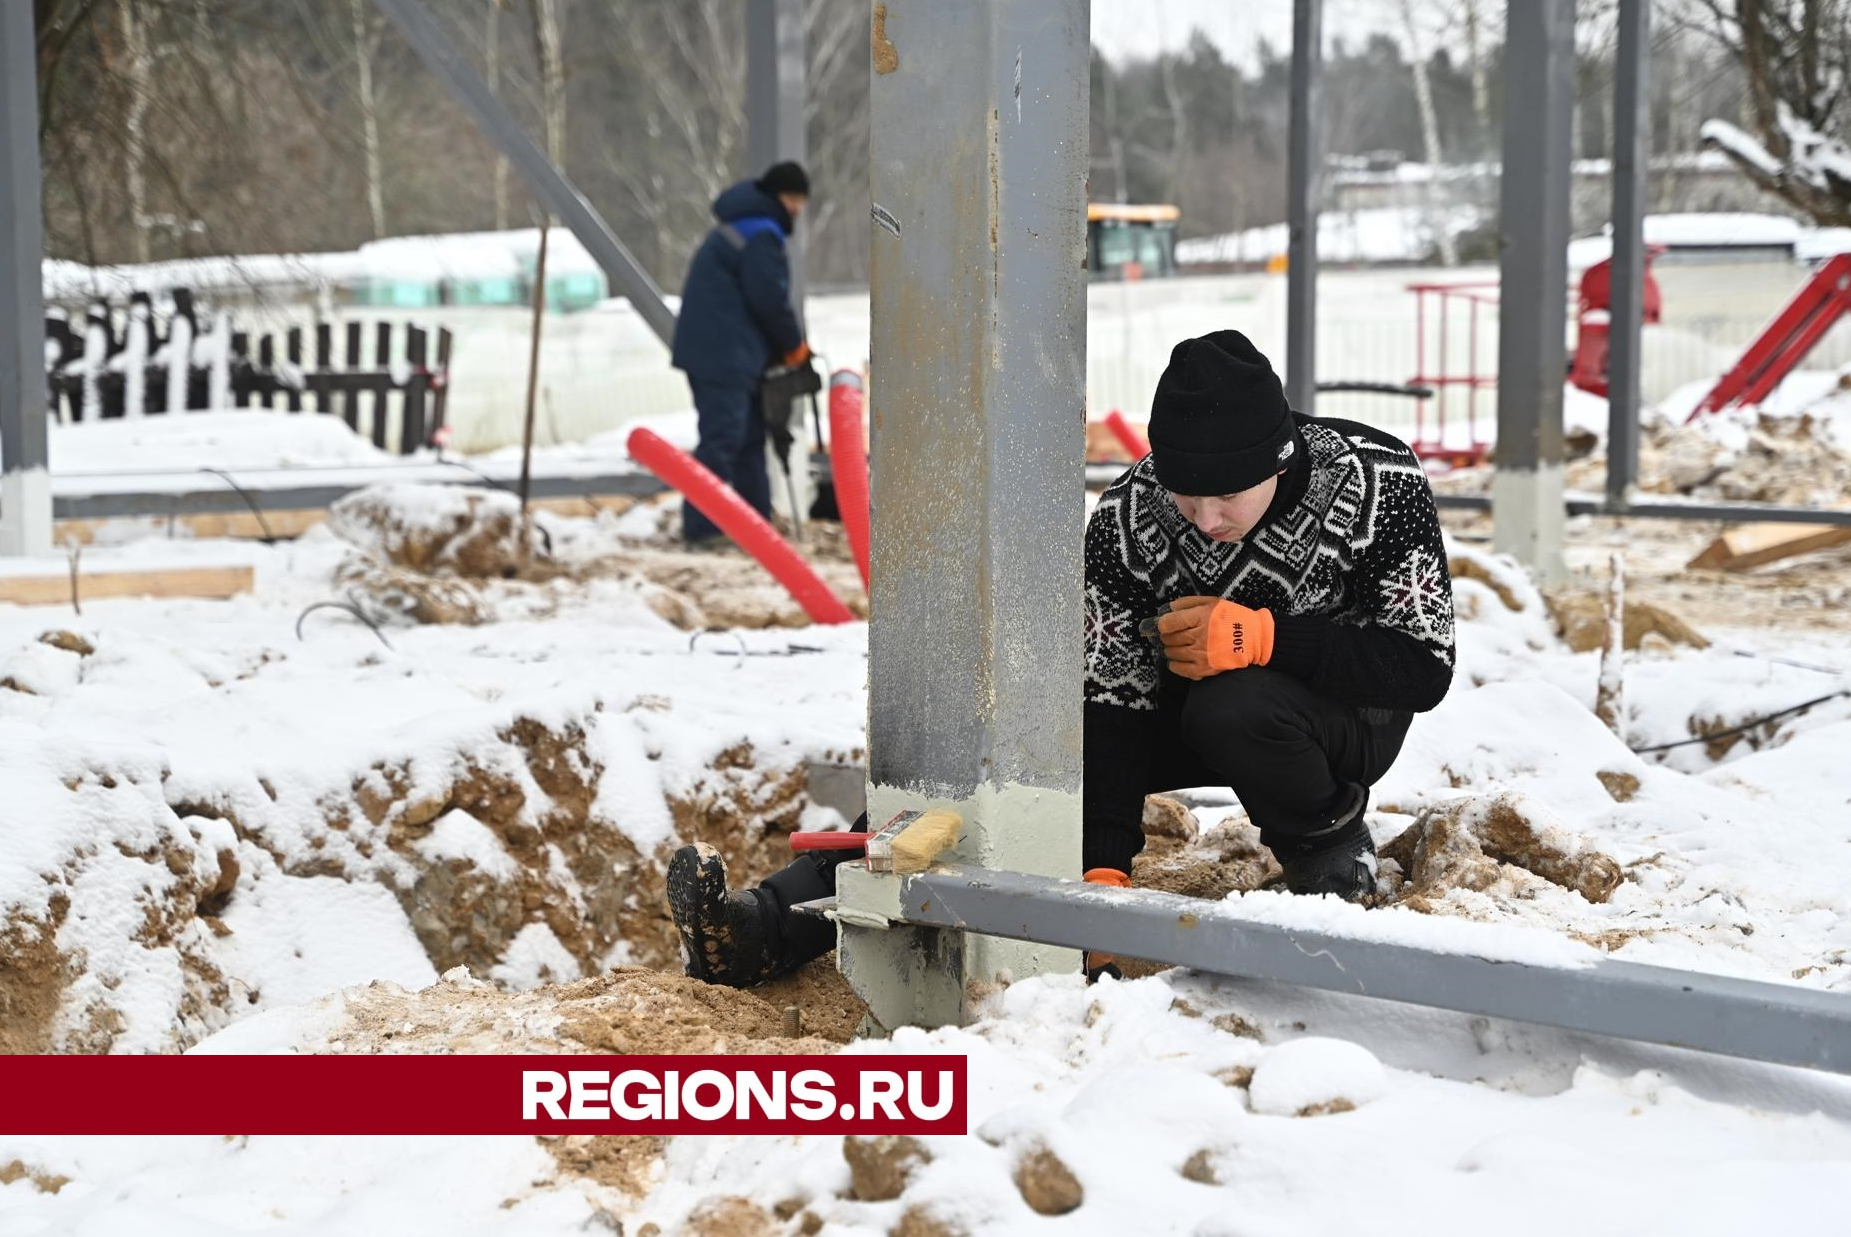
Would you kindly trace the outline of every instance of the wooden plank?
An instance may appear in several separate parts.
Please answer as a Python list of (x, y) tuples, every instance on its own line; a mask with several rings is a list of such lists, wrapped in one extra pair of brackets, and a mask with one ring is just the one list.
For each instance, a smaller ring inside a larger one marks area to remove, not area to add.
[(1732, 571), (1742, 571), (1801, 554), (1851, 543), (1851, 528), (1829, 525), (1762, 523), (1741, 526), (1725, 532), (1688, 563), (1690, 568)]
[[(78, 595), (84, 601), (122, 597), (206, 598), (223, 599), (251, 591), (255, 574), (250, 566), (235, 566), (113, 571), (79, 570)], [(46, 575), (14, 576), (0, 575), (0, 602), (22, 605), (68, 604), (73, 600), (69, 572)]]
[[(191, 538), (262, 539), (265, 530), (249, 510), (178, 514), (169, 520), (158, 517), (125, 517), (106, 519), (67, 519), (54, 522), (54, 537), (58, 544), (74, 541), (81, 545), (92, 545), (105, 528), (118, 535), (125, 524), (145, 526), (151, 536), (158, 536), (171, 525), (175, 531)], [(614, 495), (592, 499), (580, 497), (538, 498), (529, 503), (533, 508), (569, 518), (596, 518), (601, 512), (624, 513), (636, 502), (627, 496)], [(322, 508), (265, 510), (264, 519), (273, 537), (284, 540), (293, 539), (325, 521), (328, 512)]]

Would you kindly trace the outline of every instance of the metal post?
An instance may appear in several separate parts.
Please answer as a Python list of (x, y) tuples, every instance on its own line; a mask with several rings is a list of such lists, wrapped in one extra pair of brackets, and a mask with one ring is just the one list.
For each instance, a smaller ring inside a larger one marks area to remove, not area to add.
[(1497, 463), (1493, 492), (1495, 549), (1514, 555), (1546, 584), (1564, 581), (1564, 466), (1562, 409), (1566, 356), (1565, 344), (1570, 185), (1569, 144), (1574, 87), (1573, 0), (1513, 0), (1507, 5), (1508, 50), (1503, 135), (1500, 216), (1501, 273)]
[[(775, 162), (789, 160), (807, 164), (806, 112), (807, 94), (804, 0), (749, 0), (747, 15), (748, 54), (747, 71), (747, 174), (757, 176)], [(806, 273), (807, 227), (801, 225), (791, 239), (790, 254), (792, 300), (802, 321), (807, 282)]]
[(1650, 148), (1649, 82), (1650, 0), (1620, 0), (1614, 107), (1615, 120), (1611, 224), (1613, 243), (1611, 278), (1608, 390), (1610, 409), (1607, 460), (1607, 499), (1614, 507), (1627, 504), (1635, 487), (1639, 455), (1641, 346), (1644, 311), (1644, 268), (1643, 207)]
[[(1083, 439), (1086, 292), (1084, 278), (1090, 0), (889, 0), (875, 9), (872, 57), (872, 606), (869, 724), (871, 820), (880, 823), (902, 809), (950, 805), (966, 822), (956, 853), (964, 862), (1051, 875), (1078, 876), (1080, 852)], [(980, 936), (878, 927), (900, 881), (849, 863), (838, 870), (842, 968), (880, 1028), (960, 1020), (984, 985), (1078, 965), (1072, 950)]]
[(391, 19), (428, 68), (436, 74), (465, 109), (482, 134), (497, 146), (527, 183), (542, 205), (571, 230), (665, 346), (672, 342), (675, 319), (660, 290), (602, 218), (547, 157), (454, 46), (418, 0), (375, 0), (376, 6)]
[(1320, 136), (1321, 116), (1321, 48), (1322, 0), (1295, 0), (1291, 73), (1291, 105), (1288, 148), (1288, 221), (1289, 229), (1286, 373), (1283, 386), (1293, 409), (1314, 416), (1316, 373), (1316, 306), (1318, 263), (1318, 235), (1322, 177)]
[(0, 454), (5, 458), (0, 478), (0, 555), (49, 554), (52, 534), (52, 505), (48, 455), (43, 305), (41, 295), (43, 243), (33, 5), (0, 3)]

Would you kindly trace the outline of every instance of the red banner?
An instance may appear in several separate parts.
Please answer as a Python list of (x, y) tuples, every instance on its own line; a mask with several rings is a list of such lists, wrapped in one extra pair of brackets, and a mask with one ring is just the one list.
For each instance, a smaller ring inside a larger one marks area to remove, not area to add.
[(0, 1056), (0, 1134), (396, 1134), (599, 1133), (610, 1134), (967, 1133), (966, 1058), (961, 1056), (275, 1056)]

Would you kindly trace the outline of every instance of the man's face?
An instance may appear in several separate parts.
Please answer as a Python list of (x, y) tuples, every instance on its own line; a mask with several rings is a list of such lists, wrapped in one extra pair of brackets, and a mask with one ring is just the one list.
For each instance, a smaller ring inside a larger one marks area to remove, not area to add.
[(782, 193), (778, 195), (781, 203), (787, 211), (793, 223), (801, 216), (807, 206), (807, 196), (793, 193)]
[(1277, 474), (1254, 487), (1231, 494), (1214, 497), (1190, 496), (1172, 493), (1171, 497), (1183, 515), (1210, 539), (1220, 542), (1234, 542), (1245, 538), (1265, 514), (1276, 493), (1278, 478)]

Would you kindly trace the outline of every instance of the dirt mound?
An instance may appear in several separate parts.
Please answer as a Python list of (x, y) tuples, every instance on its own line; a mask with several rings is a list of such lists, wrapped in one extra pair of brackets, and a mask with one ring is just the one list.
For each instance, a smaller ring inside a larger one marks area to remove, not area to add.
[[(538, 520), (523, 542), (517, 499), (503, 492), (455, 486), (394, 485), (371, 487), (343, 498), (331, 509), (329, 527), (356, 550), (337, 570), (335, 579), (377, 619), (396, 622), (477, 624), (512, 606), (527, 618), (551, 613), (560, 601), (554, 583), (617, 580), (631, 585), (654, 614), (686, 631), (714, 628), (802, 628), (812, 625), (808, 615), (758, 562), (730, 543), (698, 551), (686, 550), (672, 530), (672, 503), (659, 502), (659, 528), (638, 538), (609, 520)], [(856, 615), (867, 617), (867, 602), (846, 537), (838, 523), (806, 523), (801, 552)]]
[(339, 1020), (308, 1042), (293, 1045), (300, 1051), (352, 1054), (486, 1053), (709, 1054), (827, 1053), (838, 1043), (817, 1035), (785, 1037), (781, 1010), (753, 993), (707, 984), (679, 975), (626, 966), (594, 978), (522, 992), (507, 992), (454, 969), (435, 984), (416, 993), (383, 981), (326, 998), (323, 1004), (339, 1012)]
[(1155, 795), (1146, 799), (1144, 819), (1146, 847), (1133, 863), (1133, 885), (1217, 901), (1231, 892), (1256, 889), (1281, 873), (1276, 861), (1260, 842), (1259, 832), (1241, 812), (1234, 813), (1203, 833), (1188, 808), (1173, 799)]
[[(1546, 592), (1549, 613), (1566, 643), (1575, 653), (1599, 650), (1603, 646), (1606, 621), (1606, 606), (1602, 596), (1591, 589), (1557, 588)], [(1655, 636), (1671, 643), (1700, 649), (1708, 647), (1710, 642), (1676, 615), (1661, 607), (1629, 598), (1624, 605), (1624, 649), (1638, 650), (1648, 637)]]
[(1625, 879), (1619, 863), (1563, 828), (1542, 818), (1543, 812), (1516, 794), (1501, 793), (1457, 800), (1426, 813), (1381, 850), (1387, 882), (1391, 900), (1425, 911), (1455, 888), (1482, 892), (1504, 885), (1519, 897), (1524, 881), (1537, 878), (1584, 896), (1589, 902), (1604, 903)]
[[(1642, 425), (1637, 477), (1638, 490), (1644, 494), (1675, 495), (1714, 501), (1738, 501), (1800, 506), (1838, 506), (1851, 491), (1851, 449), (1837, 442), (1828, 426), (1808, 415), (1779, 416), (1753, 412), (1736, 412), (1709, 417), (1692, 425), (1655, 422)], [(1567, 489), (1599, 493), (1604, 490), (1606, 471), (1604, 452), (1590, 452), (1566, 465)], [(1493, 468), (1483, 467), (1455, 471), (1433, 479), (1436, 493), (1489, 493)]]
[[(351, 1055), (485, 1053), (556, 1054), (816, 1054), (832, 1052), (848, 1038), (819, 1035), (785, 1036), (782, 1009), (758, 995), (640, 968), (626, 967), (592, 979), (511, 994), (454, 969), (429, 988), (413, 993), (393, 984), (376, 983), (323, 999), (322, 1006), (339, 1014), (314, 1036), (293, 1045), (298, 1051)], [(662, 1137), (569, 1135), (540, 1139), (564, 1173), (584, 1177), (636, 1197), (649, 1189), (668, 1139)], [(755, 1217), (723, 1210), (725, 1200), (709, 1205), (685, 1231), (712, 1234), (770, 1233), (775, 1226), (754, 1206)]]
[(1083, 1188), (1071, 1170), (1052, 1150), (1041, 1144), (1036, 1144), (1028, 1150), (1018, 1162), (1012, 1177), (1024, 1202), (1036, 1213), (1045, 1216), (1058, 1216), (1068, 1214), (1081, 1206), (1084, 1200)]
[(881, 1202), (899, 1199), (917, 1170), (930, 1163), (933, 1157), (924, 1145), (908, 1135), (851, 1135), (844, 1137), (843, 1153), (851, 1171), (851, 1188), (854, 1198), (866, 1202)]
[(53, 1028), (61, 994), (68, 979), (69, 964), (56, 947), (57, 930), (69, 911), (69, 899), (61, 893), (53, 894), (49, 923), (13, 920), (0, 935), (0, 1054), (35, 1054), (53, 1051)]
[[(615, 552), (593, 561), (574, 565), (569, 571), (577, 579), (612, 576), (642, 579), (661, 591), (660, 599), (650, 601), (658, 615), (688, 631), (711, 627), (755, 629), (809, 627), (813, 621), (755, 559), (732, 547), (692, 551), (673, 546), (639, 546)], [(870, 611), (853, 562), (811, 559), (820, 576), (858, 618), (866, 618)]]
[(330, 507), (328, 525), (338, 536), (385, 563), (425, 574), (445, 574), (477, 579), (514, 577), (539, 548), (536, 537), (523, 539), (518, 498), (502, 491), (450, 485), (393, 484), (368, 487), (341, 498)]

